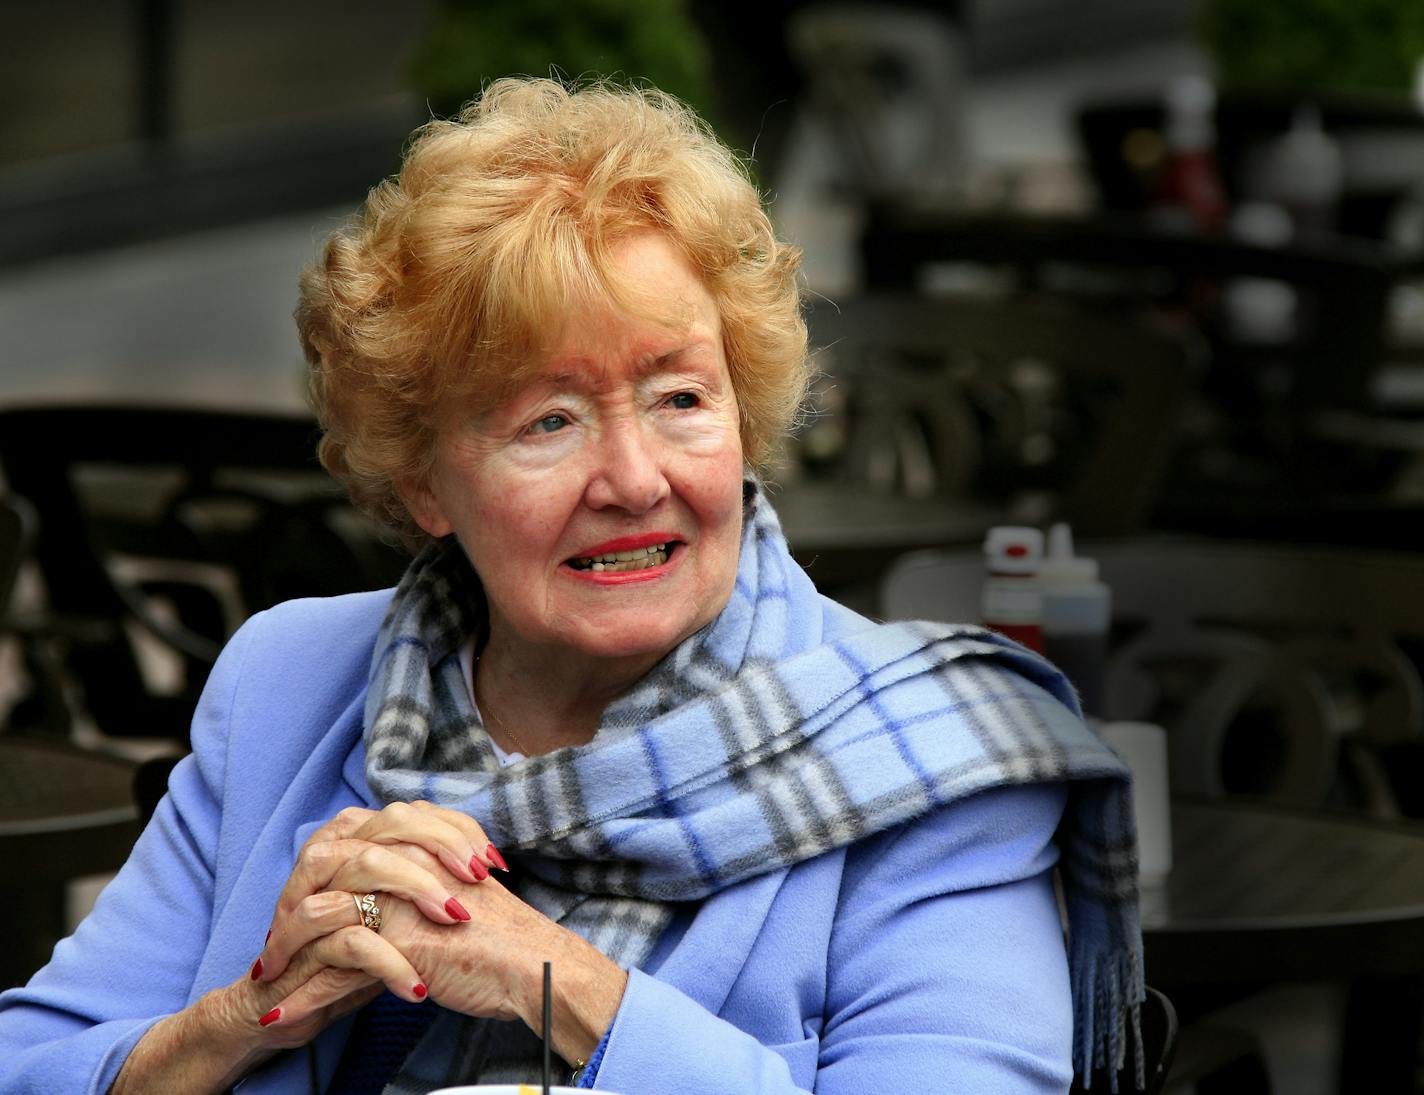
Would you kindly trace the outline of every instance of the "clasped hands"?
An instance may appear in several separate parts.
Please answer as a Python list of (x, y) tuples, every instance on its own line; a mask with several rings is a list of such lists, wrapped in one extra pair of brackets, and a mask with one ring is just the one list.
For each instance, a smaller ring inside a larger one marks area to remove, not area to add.
[[(305, 843), (278, 900), (270, 933), (252, 968), (247, 991), (252, 1022), (267, 1049), (301, 1046), (332, 1022), (373, 999), (385, 988), (406, 1001), (431, 1000), (468, 1015), (538, 1022), (542, 962), (537, 955), (570, 950), (570, 934), (510, 893), (489, 874), (508, 867), (477, 822), (465, 815), (424, 802), (392, 804), (379, 811), (350, 807), (319, 828)], [(356, 898), (375, 893), (382, 920), (379, 933), (364, 926)]]

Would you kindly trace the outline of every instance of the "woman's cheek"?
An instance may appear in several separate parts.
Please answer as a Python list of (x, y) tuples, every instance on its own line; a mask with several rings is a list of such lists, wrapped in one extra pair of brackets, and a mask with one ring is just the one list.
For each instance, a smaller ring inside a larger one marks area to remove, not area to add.
[(553, 434), (536, 439), (528, 438), (518, 440), (502, 451), (492, 463), (491, 471), (503, 469), (513, 473), (535, 473), (549, 471), (560, 467), (579, 452), (582, 441), (582, 434), (572, 426)]

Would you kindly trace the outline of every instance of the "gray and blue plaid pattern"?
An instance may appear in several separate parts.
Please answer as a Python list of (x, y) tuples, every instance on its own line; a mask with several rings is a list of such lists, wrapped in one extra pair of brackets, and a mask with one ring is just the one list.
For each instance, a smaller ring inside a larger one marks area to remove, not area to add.
[[(426, 799), (476, 816), (498, 846), (518, 854), (529, 874), (520, 896), (627, 968), (643, 962), (671, 917), (672, 903), (695, 901), (741, 881), (809, 859), (994, 786), (1069, 781), (1069, 803), (1059, 837), (1069, 924), (1076, 1067), (1125, 1060), (1127, 1023), (1136, 1024), (1142, 981), (1132, 812), (1125, 767), (1082, 725), (1071, 690), (1051, 666), (1025, 649), (977, 628), (915, 622), (845, 628), (845, 610), (824, 599), (789, 555), (773, 510), (751, 480), (735, 593), (717, 620), (672, 651), (639, 685), (609, 708), (595, 740), (500, 769), (471, 702), (457, 658), (460, 644), (483, 626), (483, 593), (457, 544), (434, 545), (411, 563), (378, 638), (366, 711), (367, 780), (381, 801)], [(407, 1093), (446, 1083), (528, 1079), (537, 1075), (537, 1044), (522, 1027), (450, 1014), (435, 1023), (388, 1091)], [(833, 615), (842, 621), (834, 641), (824, 635)]]

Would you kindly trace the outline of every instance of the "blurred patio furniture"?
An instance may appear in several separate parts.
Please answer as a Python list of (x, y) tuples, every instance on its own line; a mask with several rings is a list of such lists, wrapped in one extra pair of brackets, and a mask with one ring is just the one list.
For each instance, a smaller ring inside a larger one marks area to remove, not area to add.
[(1424, 828), (1316, 810), (1295, 809), (1249, 801), (1184, 798), (1172, 802), (1173, 868), (1163, 887), (1144, 891), (1142, 908), (1146, 971), (1154, 983), (1164, 986), (1185, 1016), (1178, 1057), (1186, 1067), (1193, 1052), (1188, 1034), (1197, 1029), (1220, 1031), (1220, 1019), (1195, 1017), (1215, 996), (1269, 985), (1331, 981), (1347, 984), (1337, 1091), (1414, 1092), (1419, 1063), (1421, 1018), (1424, 1013)]
[(875, 200), (897, 200), (908, 195), (943, 199), (960, 187), (965, 167), (964, 50), (960, 32), (947, 11), (888, 3), (823, 2), (799, 5), (786, 21), (786, 50), (799, 77), (800, 90), (793, 100), (785, 148), (776, 161), (774, 214), (780, 230), (805, 246), (804, 274), (811, 289), (836, 295), (855, 290), (856, 244), (866, 205)]
[(32, 506), (17, 495), (0, 493), (0, 622), (5, 618), (12, 590), (22, 561), (28, 552), (34, 535), (35, 519)]
[[(10, 734), (9, 718), (0, 719), (0, 885), (5, 885), (6, 899), (0, 906), (0, 934), (8, 943), (0, 952), (0, 989), (22, 983), (44, 962), (66, 929), (67, 883), (74, 878), (116, 870), (125, 860), (139, 830), (131, 794), (134, 764), (117, 757), (63, 743)], [(0, 638), (34, 639), (23, 618), (7, 611), (12, 586), (20, 565), (29, 557), (39, 524), (31, 505), (17, 494), (0, 495)], [(55, 695), (47, 700), (58, 705), (62, 700)]]
[(1416, 555), (1330, 548), (1186, 542), (1150, 547), (1104, 547), (1099, 558), (1114, 595), (1118, 625), (1138, 630), (1118, 648), (1108, 679), (1114, 718), (1151, 717), (1168, 725), (1174, 788), (1191, 794), (1245, 793), (1301, 805), (1355, 806), (1386, 818), (1399, 816), (1396, 788), (1424, 778), (1424, 562)]
[[(1387, 818), (1399, 818), (1404, 803), (1415, 804), (1424, 773), (1424, 561), (1401, 553), (1168, 538), (1080, 541), (1078, 552), (1096, 559), (1113, 595), (1113, 640), (1107, 680), (1108, 717), (1156, 721), (1168, 730), (1170, 777), (1174, 793), (1250, 795), (1292, 805), (1352, 808)], [(977, 552), (913, 553), (889, 568), (882, 586), (881, 611), (888, 617), (976, 621), (984, 566)]]
[(1268, 246), (1231, 236), (1163, 228), (1133, 216), (1041, 217), (971, 215), (903, 205), (880, 207), (866, 228), (863, 246), (867, 283), (885, 287), (917, 286), (924, 292), (1046, 295), (1111, 315), (1148, 316), (1199, 336), (1208, 351), (1191, 397), (1182, 411), (1183, 432), (1152, 521), (1162, 527), (1262, 538), (1302, 532), (1313, 513), (1339, 506), (1378, 530), (1387, 519), (1370, 517), (1375, 506), (1390, 515), (1419, 501), (1398, 496), (1401, 473), (1424, 455), (1424, 422), (1380, 404), (1376, 379), (1384, 357), (1384, 332), (1391, 294), (1410, 269), (1394, 252), (1366, 240), (1338, 238)]
[[(1424, 113), (1409, 98), (1378, 93), (1227, 91), (1218, 96), (1215, 108), (1216, 153), (1223, 183), (1233, 203), (1252, 197), (1253, 180), (1271, 143), (1289, 131), (1298, 110), (1305, 105), (1317, 111), (1322, 129), (1338, 145), (1343, 163), (1343, 180), (1334, 220), (1337, 231), (1382, 241), (1389, 239), (1391, 226), (1405, 204), (1419, 199), (1419, 180), (1424, 177)], [(1103, 208), (1124, 211), (1145, 210), (1151, 200), (1152, 163), (1141, 152), (1144, 145), (1164, 147), (1165, 106), (1160, 99), (1127, 98), (1086, 104), (1077, 111), (1076, 128)]]
[[(251, 613), (287, 597), (345, 592), (388, 584), (400, 571), (399, 554), (381, 544), (359, 521), (315, 459), (315, 426), (308, 419), (189, 410), (105, 406), (16, 407), (0, 411), (0, 465), (11, 488), (31, 501), (39, 518), (33, 557), (44, 585), (45, 605), (38, 618), (24, 623), (28, 668), (38, 690), (53, 689), (55, 671), (80, 690), (84, 709), (105, 734), (186, 740), (193, 705), (223, 640)], [(45, 724), (10, 728), (68, 732), (68, 712), (44, 708)]]
[(134, 765), (129, 761), (59, 742), (0, 732), (0, 882), (7, 896), (0, 904), (0, 934), (7, 942), (0, 949), (0, 989), (20, 984), (49, 959), (52, 948), (65, 933), (66, 882), (79, 877), (117, 870), (124, 863), (140, 830), (131, 790)]
[(835, 172), (826, 182), (865, 199), (946, 193), (958, 179), (965, 162), (963, 103), (964, 47), (956, 24), (944, 14), (923, 7), (847, 2), (811, 3), (795, 11), (787, 22), (787, 44), (805, 85), (804, 124), (821, 126), (834, 150)]
[[(19, 660), (29, 659), (31, 666), (31, 686), (26, 694), (14, 691), (14, 682), (8, 682), (4, 698), (9, 703), (0, 722), (0, 732), (16, 717), (22, 723), (47, 723), (64, 721), (65, 702), (53, 659), (45, 649), (39, 649), (29, 642), (32, 621), (27, 621), (14, 609), (12, 598), (22, 566), (30, 556), (37, 530), (37, 518), (31, 503), (16, 493), (0, 493), (0, 655), (10, 655), (9, 645), (17, 647)], [(42, 659), (43, 663), (38, 672), (36, 663)]]
[(1061, 516), (1102, 535), (1136, 529), (1151, 508), (1189, 370), (1187, 349), (1180, 340), (1127, 322), (1105, 320), (1082, 309), (1053, 303), (939, 300), (905, 294), (880, 294), (847, 300), (841, 308), (822, 301), (807, 317), (821, 381), (773, 497), (793, 552), (825, 592), (871, 611), (876, 579), (899, 554), (917, 548), (977, 543), (994, 523), (1040, 522)]
[(1113, 533), (1136, 529), (1151, 506), (1188, 373), (1188, 355), (1180, 340), (1126, 321), (1108, 320), (1064, 302), (947, 300), (886, 292), (813, 308), (808, 321), (822, 381), (819, 412), (809, 417), (795, 449), (800, 473), (788, 495), (818, 481), (834, 492), (862, 490), (896, 500), (908, 512), (950, 502), (985, 515), (1072, 519), (1085, 533)]

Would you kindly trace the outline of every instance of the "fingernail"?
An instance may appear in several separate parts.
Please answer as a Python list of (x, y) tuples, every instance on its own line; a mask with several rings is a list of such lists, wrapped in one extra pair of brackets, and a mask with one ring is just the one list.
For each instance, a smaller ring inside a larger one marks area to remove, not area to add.
[(502, 871), (508, 872), (509, 869), (504, 859), (496, 847), (491, 842), (486, 849), (486, 857), (494, 867)]
[(412, 990), (414, 995), (419, 999), (425, 999), (428, 991), (426, 986), (420, 982), (414, 985)]
[(254, 963), (251, 969), (250, 979), (255, 981), (260, 978), (263, 972), (263, 964), (260, 956)]
[(447, 913), (452, 917), (460, 921), (469, 921), (472, 917), (456, 898), (452, 897), (445, 902), (444, 907)]
[(265, 1027), (277, 1021), (281, 1015), (281, 1008), (274, 1008), (259, 1019), (259, 1025)]
[(272, 935), (272, 930), (269, 929), (264, 940), (264, 948), (268, 941), (269, 942)]
[(477, 881), (483, 881), (489, 877), (489, 871), (485, 864), (476, 856), (472, 856), (469, 865), (472, 874)]

